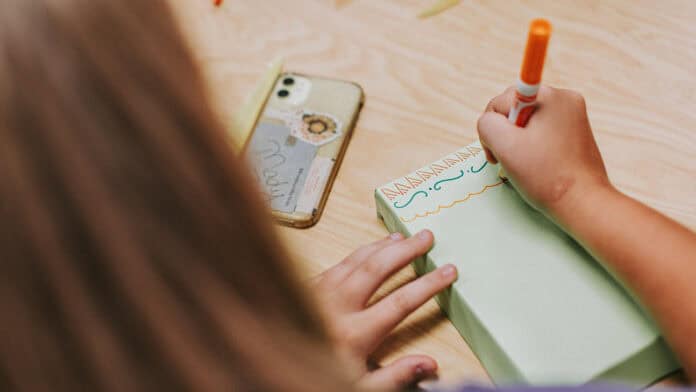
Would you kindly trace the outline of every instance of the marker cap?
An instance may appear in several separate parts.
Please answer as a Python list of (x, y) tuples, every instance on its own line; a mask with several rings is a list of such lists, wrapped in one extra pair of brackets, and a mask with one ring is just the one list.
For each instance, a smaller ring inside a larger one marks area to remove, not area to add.
[(520, 79), (526, 84), (533, 85), (540, 83), (546, 54), (546, 51), (552, 28), (550, 23), (544, 19), (536, 19), (531, 22), (529, 30), (527, 43), (523, 62), (520, 75)]

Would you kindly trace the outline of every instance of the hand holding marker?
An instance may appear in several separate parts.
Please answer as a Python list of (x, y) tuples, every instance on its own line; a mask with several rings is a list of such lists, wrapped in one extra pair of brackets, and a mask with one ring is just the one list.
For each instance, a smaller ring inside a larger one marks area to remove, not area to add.
[[(531, 116), (536, 106), (536, 96), (541, 83), (541, 79), (548, 42), (551, 34), (551, 25), (547, 20), (541, 19), (536, 19), (531, 22), (523, 61), (516, 91), (515, 101), (510, 110), (508, 117), (509, 121), (520, 127), (524, 127)], [(501, 168), (499, 172), (500, 177), (506, 178), (505, 171)]]

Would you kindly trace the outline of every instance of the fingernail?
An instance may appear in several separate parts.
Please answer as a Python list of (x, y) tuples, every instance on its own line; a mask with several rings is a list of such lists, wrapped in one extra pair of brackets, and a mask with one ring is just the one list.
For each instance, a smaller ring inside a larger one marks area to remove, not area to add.
[(417, 365), (414, 371), (417, 377), (423, 377), (428, 376), (432, 374), (436, 371), (436, 367), (434, 367), (431, 365), (427, 363), (424, 363)]
[(393, 240), (399, 240), (403, 238), (403, 235), (401, 233), (397, 232), (390, 234), (389, 238)]
[(450, 264), (443, 266), (441, 270), (441, 276), (445, 277), (446, 278), (450, 278), (457, 275), (457, 270), (455, 266)]
[(425, 240), (429, 239), (430, 235), (430, 231), (426, 229), (422, 230), (416, 235), (421, 239)]

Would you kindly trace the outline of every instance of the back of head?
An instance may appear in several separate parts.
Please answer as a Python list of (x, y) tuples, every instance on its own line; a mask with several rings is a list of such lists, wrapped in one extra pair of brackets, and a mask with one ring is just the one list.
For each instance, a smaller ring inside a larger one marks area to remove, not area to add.
[(319, 320), (314, 316), (286, 261), (240, 162), (230, 155), (222, 130), (210, 112), (201, 76), (164, 1), (58, 0), (6, 0), (0, 3), (0, 212), (0, 389), (5, 390), (342, 390), (346, 384), (329, 351)]

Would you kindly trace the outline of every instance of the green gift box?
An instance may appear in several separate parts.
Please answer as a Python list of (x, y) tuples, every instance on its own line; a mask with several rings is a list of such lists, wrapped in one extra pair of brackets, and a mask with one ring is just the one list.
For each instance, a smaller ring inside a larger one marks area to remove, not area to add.
[(452, 287), (437, 297), (438, 303), (480, 360), (496, 384), (577, 385), (593, 381), (620, 382), (643, 387), (680, 367), (652, 320), (620, 282), (568, 235), (545, 216), (527, 204), (511, 185), (498, 177), (498, 166), (487, 163), (480, 143), (474, 143), (433, 163), (382, 186), (375, 191), (377, 212), (390, 232), (399, 232), (407, 236), (427, 228), (435, 234), (435, 244), (427, 255), (413, 262), (417, 274), (423, 274), (443, 264), (452, 263), (458, 267), (459, 279)]

